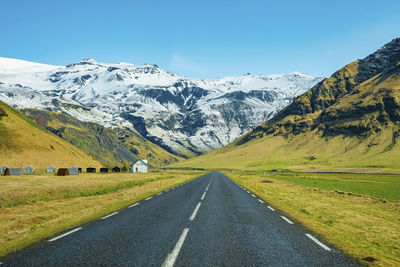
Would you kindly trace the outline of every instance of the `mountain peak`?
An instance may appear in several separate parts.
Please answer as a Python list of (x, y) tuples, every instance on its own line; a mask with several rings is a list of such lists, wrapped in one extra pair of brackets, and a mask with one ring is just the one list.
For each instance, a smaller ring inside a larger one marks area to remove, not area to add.
[(97, 64), (97, 62), (92, 58), (89, 57), (85, 58), (79, 62), (84, 62), (93, 64)]

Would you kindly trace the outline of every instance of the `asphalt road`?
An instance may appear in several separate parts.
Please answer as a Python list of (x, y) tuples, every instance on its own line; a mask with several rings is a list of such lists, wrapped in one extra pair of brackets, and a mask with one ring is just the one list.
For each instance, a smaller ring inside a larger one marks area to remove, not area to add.
[(156, 266), (357, 266), (358, 263), (304, 228), (296, 224), (220, 173), (213, 172), (176, 188), (167, 191), (84, 226), (72, 229), (32, 248), (23, 251), (4, 261), (2, 266)]

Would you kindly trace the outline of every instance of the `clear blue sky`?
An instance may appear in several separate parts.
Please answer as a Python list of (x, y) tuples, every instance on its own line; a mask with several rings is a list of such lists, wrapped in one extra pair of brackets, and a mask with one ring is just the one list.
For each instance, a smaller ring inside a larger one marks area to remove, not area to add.
[(160, 1), (150, 0), (139, 1), (99, 0), (53, 0), (49, 1), (35, 0), (0, 0), (0, 56), (16, 58), (58, 65), (64, 65), (81, 60), (86, 57), (91, 57), (100, 62), (130, 62), (135, 64), (154, 63), (167, 70), (187, 76), (208, 78), (237, 75), (249, 72), (254, 74), (285, 73), (297, 70), (313, 75), (328, 76), (344, 65), (358, 58), (362, 58), (396, 37), (400, 37), (400, 0), (345, 0), (326, 1), (250, 0), (211, 1), (205, 0)]

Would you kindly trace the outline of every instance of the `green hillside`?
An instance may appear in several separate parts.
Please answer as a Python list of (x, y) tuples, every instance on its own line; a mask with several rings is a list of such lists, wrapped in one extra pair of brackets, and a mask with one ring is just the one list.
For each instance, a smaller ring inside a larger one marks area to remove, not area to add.
[(107, 128), (95, 123), (89, 122), (83, 122), (65, 114), (33, 109), (24, 109), (22, 112), (41, 126), (61, 137), (99, 161), (108, 166), (123, 165), (128, 165), (133, 161), (138, 159), (145, 158), (149, 160), (149, 164), (153, 166), (161, 166), (178, 161), (180, 158), (171, 154), (147, 140), (135, 131), (127, 128)]
[(223, 148), (178, 164), (175, 166), (247, 169), (261, 169), (284, 168), (296, 170), (331, 171), (383, 171), (393, 172), (400, 171), (400, 145), (398, 141), (400, 126), (400, 38), (397, 38), (367, 57), (349, 64), (333, 74), (330, 78), (325, 79), (304, 94), (295, 99), (293, 103), (281, 111), (277, 116), (258, 127), (233, 143)]
[(0, 101), (0, 166), (18, 167), (19, 168), (29, 165), (40, 171), (44, 171), (47, 166), (52, 165), (56, 167), (65, 167), (74, 166), (85, 167), (89, 166), (100, 167), (101, 163), (76, 147), (55, 135), (42, 129), (35, 123), (23, 115), (18, 111), (12, 108)]

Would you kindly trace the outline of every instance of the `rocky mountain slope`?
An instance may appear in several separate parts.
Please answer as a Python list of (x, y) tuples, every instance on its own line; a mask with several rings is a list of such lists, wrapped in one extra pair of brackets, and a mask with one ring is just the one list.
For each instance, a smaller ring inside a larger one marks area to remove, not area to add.
[(0, 101), (0, 166), (4, 166), (19, 168), (29, 165), (33, 167), (39, 171), (43, 172), (46, 167), (52, 165), (58, 168), (63, 167), (77, 166), (82, 167), (100, 167), (102, 164), (76, 147), (59, 137), (42, 129), (32, 121), (27, 118), (18, 111), (12, 108)]
[(45, 65), (0, 57), (0, 99), (19, 108), (32, 108), (68, 114), (82, 121), (98, 123), (106, 127), (124, 127), (133, 128), (147, 139), (177, 155), (190, 156), (197, 155), (230, 143), (249, 130), (270, 118), (278, 111), (290, 103), (297, 96), (309, 89), (322, 79), (296, 72), (285, 75), (247, 75), (212, 80), (192, 79), (170, 73), (150, 64), (138, 66), (127, 63), (109, 64), (99, 63), (90, 58), (64, 67)]
[(372, 54), (363, 59), (352, 62), (336, 72), (329, 78), (325, 79), (297, 98), (273, 118), (253, 130), (225, 148), (213, 152), (183, 164), (190, 165), (206, 165), (212, 162), (226, 162), (226, 167), (232, 168), (236, 164), (244, 168), (272, 168), (276, 167), (304, 169), (317, 169), (368, 168), (396, 170), (400, 169), (400, 146), (398, 141), (400, 128), (400, 37), (393, 40)]
[(124, 166), (128, 167), (132, 162), (136, 162), (139, 159), (146, 158), (151, 166), (155, 166), (159, 167), (165, 165), (175, 162), (181, 158), (173, 155), (147, 140), (134, 130), (124, 127), (107, 128), (98, 124), (90, 122), (82, 122), (68, 115), (60, 113), (33, 109), (24, 109), (20, 111), (28, 117), (44, 128), (71, 143), (80, 149), (98, 160), (107, 166)]

